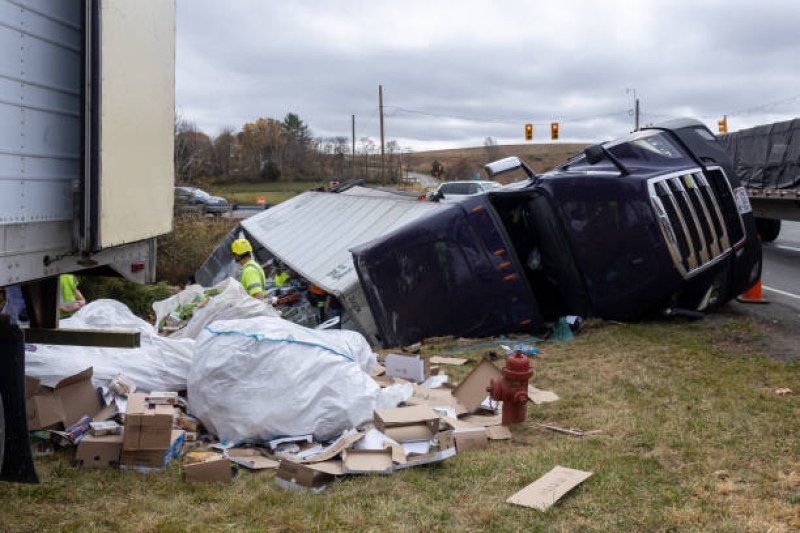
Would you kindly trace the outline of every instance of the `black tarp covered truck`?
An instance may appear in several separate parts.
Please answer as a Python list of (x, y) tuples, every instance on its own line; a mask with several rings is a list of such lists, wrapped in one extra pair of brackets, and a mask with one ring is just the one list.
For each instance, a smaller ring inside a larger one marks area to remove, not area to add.
[[(117, 342), (84, 332), (58, 331), (58, 274), (73, 272), (123, 275), (137, 281), (151, 281), (155, 272), (155, 237), (171, 231), (173, 206), (174, 44), (175, 7), (173, 0), (1, 0), (0, 5), (0, 118), (0, 287), (20, 286), (25, 296), (31, 328), (22, 330), (0, 317), (0, 446), (0, 479), (34, 482), (26, 424), (24, 387), (23, 334), (28, 342), (77, 343)], [(134, 342), (135, 335), (119, 335), (123, 342)]]
[(762, 240), (769, 242), (774, 241), (779, 235), (782, 220), (800, 221), (800, 118), (737, 131), (719, 136), (719, 140), (729, 153), (738, 176), (746, 187), (756, 218), (757, 227)]

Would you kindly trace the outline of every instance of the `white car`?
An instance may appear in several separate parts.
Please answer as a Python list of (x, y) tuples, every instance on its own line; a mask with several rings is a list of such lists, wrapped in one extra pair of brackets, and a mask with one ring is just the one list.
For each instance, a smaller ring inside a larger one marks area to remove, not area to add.
[(441, 183), (436, 190), (431, 194), (430, 199), (433, 201), (455, 201), (460, 200), (466, 197), (482, 193), (501, 187), (500, 183), (493, 181), (468, 180), (470, 181), (453, 181)]

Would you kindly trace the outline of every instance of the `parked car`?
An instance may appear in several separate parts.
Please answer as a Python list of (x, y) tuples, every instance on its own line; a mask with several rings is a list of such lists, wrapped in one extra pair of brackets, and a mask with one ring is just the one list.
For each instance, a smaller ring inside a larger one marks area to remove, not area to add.
[(433, 201), (454, 201), (463, 199), (467, 197), (485, 192), (501, 187), (500, 183), (493, 181), (487, 181), (471, 180), (469, 181), (453, 181), (441, 183), (429, 198)]
[(178, 213), (192, 212), (216, 214), (220, 214), (230, 211), (231, 206), (226, 199), (218, 196), (213, 196), (199, 188), (182, 186), (175, 188), (175, 208)]

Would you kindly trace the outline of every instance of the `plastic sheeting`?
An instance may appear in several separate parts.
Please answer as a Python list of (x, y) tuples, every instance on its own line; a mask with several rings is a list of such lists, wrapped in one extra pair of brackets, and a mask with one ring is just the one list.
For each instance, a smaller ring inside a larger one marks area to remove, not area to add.
[(759, 126), (719, 136), (718, 139), (724, 146), (733, 160), (735, 170), (747, 187), (758, 189), (792, 189), (800, 187), (800, 118), (794, 120)]
[(61, 379), (75, 374), (89, 367), (93, 367), (93, 381), (96, 386), (107, 386), (119, 372), (132, 379), (139, 390), (147, 391), (178, 391), (186, 389), (186, 381), (193, 358), (194, 341), (190, 339), (175, 339), (159, 336), (152, 325), (136, 316), (122, 303), (112, 300), (98, 300), (88, 304), (72, 317), (59, 321), (62, 329), (92, 329), (112, 331), (139, 331), (141, 335), (141, 344), (139, 348), (105, 348), (93, 347), (37, 345), (26, 353), (26, 375), (39, 379), (44, 385), (55, 386)]
[(188, 398), (191, 411), (212, 431), (224, 440), (269, 439), (277, 436), (311, 434), (318, 439), (329, 439), (371, 420), (376, 407), (396, 404), (406, 398), (393, 389), (382, 390), (364, 371), (374, 365), (374, 353), (367, 357), (356, 335), (367, 345), (359, 333), (311, 330), (277, 318), (259, 317), (242, 320), (214, 322), (197, 339), (194, 362), (188, 377)]
[[(186, 326), (170, 335), (171, 338), (196, 338), (206, 326), (217, 320), (242, 319), (258, 316), (271, 316), (276, 317), (280, 315), (273, 307), (264, 301), (249, 297), (239, 282), (232, 278), (227, 278), (210, 289), (223, 291), (210, 299), (204, 307), (196, 308), (191, 319)], [(202, 297), (207, 288), (197, 285), (190, 285), (179, 293), (169, 298), (153, 304), (153, 309), (156, 313), (156, 324), (160, 323), (161, 319), (180, 306), (193, 302), (198, 297)]]

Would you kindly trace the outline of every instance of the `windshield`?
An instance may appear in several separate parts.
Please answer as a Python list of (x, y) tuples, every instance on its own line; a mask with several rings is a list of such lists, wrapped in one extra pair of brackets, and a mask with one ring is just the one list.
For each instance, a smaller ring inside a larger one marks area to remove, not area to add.
[(683, 161), (689, 162), (690, 160), (683, 150), (663, 132), (653, 131), (646, 131), (635, 135), (618, 144), (607, 146), (608, 150), (619, 159), (626, 163), (638, 163), (662, 165), (667, 163), (671, 165)]
[(204, 199), (210, 199), (211, 197), (207, 192), (197, 189), (194, 191), (194, 195), (199, 198)]

